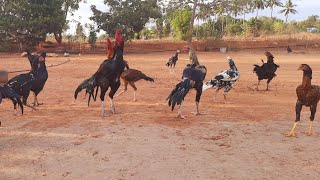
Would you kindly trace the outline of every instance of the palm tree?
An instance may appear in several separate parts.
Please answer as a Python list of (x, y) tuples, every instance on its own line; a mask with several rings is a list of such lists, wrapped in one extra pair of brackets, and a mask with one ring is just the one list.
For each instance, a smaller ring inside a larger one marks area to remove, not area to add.
[(298, 5), (293, 4), (291, 0), (288, 0), (285, 5), (284, 8), (285, 9), (280, 10), (279, 13), (284, 13), (284, 14), (286, 17), (286, 23), (288, 19), (288, 15), (291, 13), (294, 14), (299, 13), (293, 8), (297, 6)]
[(266, 3), (266, 7), (270, 7), (271, 11), (271, 18), (272, 18), (274, 7), (283, 7), (283, 5), (281, 1), (282, 0), (267, 0)]
[(263, 0), (254, 0), (253, 3), (254, 8), (257, 10), (256, 15), (256, 19), (258, 17), (258, 13), (259, 9), (262, 9), (263, 10), (265, 6), (265, 1)]

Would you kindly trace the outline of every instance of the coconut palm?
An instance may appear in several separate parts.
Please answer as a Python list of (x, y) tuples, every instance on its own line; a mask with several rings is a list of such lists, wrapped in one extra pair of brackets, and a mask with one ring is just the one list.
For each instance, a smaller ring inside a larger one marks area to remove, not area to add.
[(266, 7), (269, 7), (271, 10), (271, 18), (272, 18), (274, 7), (282, 7), (283, 5), (281, 1), (282, 0), (267, 0), (266, 3)]
[(298, 6), (294, 4), (293, 4), (291, 0), (289, 0), (285, 3), (284, 8), (285, 9), (280, 10), (279, 13), (284, 13), (284, 14), (286, 17), (286, 22), (287, 22), (289, 14), (292, 13), (290, 14), (294, 14), (298, 13), (297, 10), (294, 9), (294, 7)]
[(256, 19), (258, 16), (258, 12), (260, 9), (263, 10), (265, 6), (265, 1), (263, 0), (253, 0), (253, 6), (256, 10), (257, 11), (256, 14)]

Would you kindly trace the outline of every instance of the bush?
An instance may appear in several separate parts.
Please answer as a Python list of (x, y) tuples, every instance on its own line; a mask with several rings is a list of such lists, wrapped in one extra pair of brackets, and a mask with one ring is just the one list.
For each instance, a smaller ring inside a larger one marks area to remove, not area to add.
[(226, 28), (226, 33), (227, 31), (228, 35), (239, 35), (243, 34), (243, 29), (242, 25), (238, 24), (229, 24)]
[(254, 36), (255, 37), (259, 36), (260, 31), (261, 30), (262, 22), (262, 21), (256, 18), (250, 18), (245, 24), (245, 26), (244, 26), (246, 34), (250, 34)]

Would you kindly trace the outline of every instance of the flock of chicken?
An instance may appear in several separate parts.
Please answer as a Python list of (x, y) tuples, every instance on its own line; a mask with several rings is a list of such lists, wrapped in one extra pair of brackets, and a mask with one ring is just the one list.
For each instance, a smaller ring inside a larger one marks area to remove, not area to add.
[[(89, 94), (88, 107), (92, 97), (95, 102), (100, 87), (100, 95), (102, 116), (105, 116), (104, 101), (105, 95), (110, 87), (109, 97), (111, 104), (111, 111), (115, 114), (115, 107), (113, 101), (114, 96), (120, 86), (120, 79), (122, 79), (125, 89), (116, 96), (126, 92), (128, 83), (134, 90), (134, 101), (136, 101), (136, 87), (134, 83), (142, 79), (147, 81), (154, 82), (154, 79), (145, 75), (141, 71), (129, 68), (128, 63), (123, 58), (124, 41), (122, 36), (118, 30), (115, 32), (115, 42), (113, 46), (108, 38), (108, 58), (102, 63), (97, 71), (90, 77), (82, 82), (77, 88), (74, 94), (74, 98), (77, 99), (78, 93), (85, 89), (87, 94)], [(181, 118), (185, 118), (181, 111), (181, 107), (185, 97), (191, 89), (196, 89), (196, 115), (201, 114), (199, 110), (199, 104), (202, 92), (210, 88), (215, 88), (215, 96), (220, 89), (224, 89), (224, 99), (226, 102), (226, 95), (233, 87), (240, 77), (240, 73), (231, 57), (226, 57), (230, 68), (223, 71), (210, 80), (204, 83), (207, 72), (206, 66), (200, 65), (194, 49), (188, 44), (183, 50), (189, 53), (190, 64), (187, 64), (183, 72), (181, 81), (176, 85), (167, 98), (168, 104), (174, 111), (175, 105), (179, 105), (177, 117)], [(44, 51), (40, 56), (32, 55), (28, 50), (27, 53), (31, 67), (31, 71), (25, 74), (21, 74), (13, 78), (6, 83), (0, 86), (0, 104), (3, 98), (9, 99), (13, 102), (15, 114), (17, 114), (20, 107), (22, 115), (24, 106), (37, 110), (35, 107), (41, 105), (38, 101), (37, 96), (42, 90), (48, 78), (48, 74), (45, 62), (46, 54)], [(309, 107), (311, 112), (310, 123), (310, 129), (308, 135), (312, 135), (313, 122), (316, 111), (317, 105), (320, 99), (320, 86), (311, 85), (312, 71), (310, 67), (306, 64), (302, 64), (299, 69), (303, 71), (303, 83), (296, 89), (298, 98), (296, 105), (296, 120), (294, 125), (288, 136), (295, 136), (295, 130), (297, 123), (300, 119), (300, 113), (303, 105)], [(267, 58), (267, 62), (262, 61), (262, 66), (255, 65), (253, 70), (258, 77), (257, 90), (261, 80), (267, 79), (267, 89), (268, 91), (270, 81), (276, 76), (276, 72), (279, 65), (275, 64), (273, 55), (268, 50), (265, 54)], [(178, 50), (169, 60), (166, 65), (170, 68), (170, 73), (173, 73), (177, 62), (180, 51)], [(27, 100), (31, 90), (34, 94), (34, 101), (32, 107)]]

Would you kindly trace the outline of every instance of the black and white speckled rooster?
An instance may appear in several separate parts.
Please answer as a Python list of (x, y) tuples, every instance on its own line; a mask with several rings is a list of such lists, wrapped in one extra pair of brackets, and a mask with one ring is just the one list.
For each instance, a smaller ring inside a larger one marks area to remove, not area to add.
[(210, 88), (215, 88), (215, 92), (214, 99), (215, 101), (216, 95), (220, 89), (224, 88), (224, 99), (226, 103), (226, 96), (228, 92), (232, 89), (235, 83), (236, 83), (240, 76), (240, 73), (237, 68), (234, 62), (231, 57), (227, 57), (227, 60), (229, 64), (230, 68), (221, 72), (211, 80), (207, 82), (203, 85), (203, 91), (204, 91)]
[(180, 52), (180, 50), (177, 50), (174, 56), (170, 57), (167, 63), (166, 62), (166, 67), (167, 65), (170, 69), (170, 74), (173, 74), (175, 71), (176, 62), (178, 61), (178, 56)]

